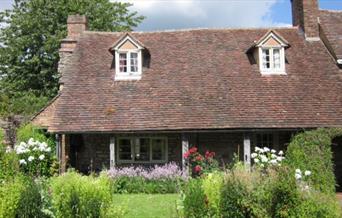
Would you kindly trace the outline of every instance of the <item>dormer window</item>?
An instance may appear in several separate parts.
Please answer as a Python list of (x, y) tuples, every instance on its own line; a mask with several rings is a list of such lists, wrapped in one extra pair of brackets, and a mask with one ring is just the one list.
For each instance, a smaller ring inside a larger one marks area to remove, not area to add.
[(282, 38), (279, 34), (272, 30), (267, 32), (264, 36), (249, 49), (249, 51), (253, 51), (254, 56), (259, 66), (260, 72), (263, 75), (286, 75), (285, 66), (285, 48), (289, 46), (286, 40)]
[(125, 37), (121, 38), (115, 45), (113, 49), (115, 53), (115, 80), (137, 80), (141, 79), (142, 73), (142, 50), (144, 47), (137, 41), (133, 39), (130, 35), (126, 34)]

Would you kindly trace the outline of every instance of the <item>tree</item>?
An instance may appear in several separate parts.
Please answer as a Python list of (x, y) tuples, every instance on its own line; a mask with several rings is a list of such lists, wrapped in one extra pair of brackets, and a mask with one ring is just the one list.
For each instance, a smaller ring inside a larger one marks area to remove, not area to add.
[[(128, 8), (132, 5), (128, 3), (112, 2), (108, 0), (14, 0), (13, 9), (0, 12), (0, 55), (0, 100), (0, 111), (2, 115), (9, 113), (31, 113), (32, 108), (32, 104), (42, 105), (42, 97), (47, 99), (51, 98), (57, 93), (58, 87), (58, 80), (57, 65), (59, 58), (58, 52), (61, 40), (67, 36), (67, 28), (66, 23), (68, 15), (73, 14), (81, 14), (87, 16), (89, 23), (89, 29), (96, 31), (129, 31), (140, 23), (144, 17), (137, 15), (137, 12), (130, 12)], [(22, 105), (28, 101), (31, 105)], [(24, 111), (27, 106), (29, 111)], [(26, 98), (26, 102), (21, 100)]]

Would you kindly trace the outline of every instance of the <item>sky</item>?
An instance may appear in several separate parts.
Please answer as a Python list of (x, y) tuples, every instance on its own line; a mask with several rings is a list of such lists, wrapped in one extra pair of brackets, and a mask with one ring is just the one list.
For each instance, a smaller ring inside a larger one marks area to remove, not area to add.
[[(291, 11), (291, 7), (290, 0), (122, 0), (120, 1), (134, 3), (130, 10), (136, 11), (147, 18), (134, 30), (141, 31), (151, 31), (173, 29), (204, 28), (237, 28), (260, 27), (283, 26), (288, 26), (292, 24)], [(342, 10), (342, 0), (319, 0), (320, 9), (338, 10)], [(12, 0), (0, 0), (0, 10), (11, 8)]]

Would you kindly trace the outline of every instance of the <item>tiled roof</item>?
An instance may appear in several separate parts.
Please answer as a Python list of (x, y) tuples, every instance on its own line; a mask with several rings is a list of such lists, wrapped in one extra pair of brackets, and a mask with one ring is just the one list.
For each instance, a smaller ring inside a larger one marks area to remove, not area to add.
[(253, 63), (246, 53), (253, 43), (261, 38), (269, 30), (265, 29), (213, 29), (161, 32), (129, 33), (148, 49), (150, 59), (143, 70), (142, 79), (137, 81), (114, 81), (115, 70), (113, 56), (108, 50), (124, 33), (109, 33), (85, 32), (79, 40), (69, 65), (64, 73), (64, 87), (57, 102), (52, 124), (48, 129), (53, 132), (105, 132), (128, 131), (169, 130), (250, 128), (288, 128), (342, 126), (342, 73), (329, 54), (321, 41), (307, 43), (296, 27), (275, 29), (291, 45), (286, 51), (286, 76), (261, 76), (258, 65)]
[(320, 22), (324, 32), (329, 42), (332, 47), (337, 59), (342, 59), (342, 11), (321, 10), (320, 11)]

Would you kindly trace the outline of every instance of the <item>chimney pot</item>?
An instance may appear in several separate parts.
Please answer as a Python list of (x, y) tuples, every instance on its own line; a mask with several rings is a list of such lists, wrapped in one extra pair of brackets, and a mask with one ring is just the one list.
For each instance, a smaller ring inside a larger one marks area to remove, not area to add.
[(67, 38), (72, 39), (77, 39), (81, 34), (83, 32), (87, 30), (87, 20), (86, 16), (77, 14), (75, 15), (69, 15), (67, 20), (67, 24), (68, 34)]

